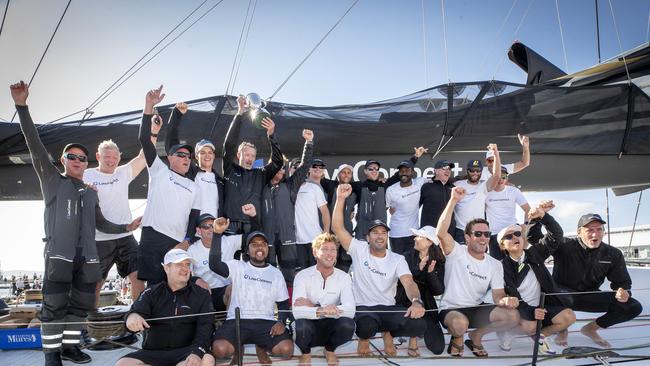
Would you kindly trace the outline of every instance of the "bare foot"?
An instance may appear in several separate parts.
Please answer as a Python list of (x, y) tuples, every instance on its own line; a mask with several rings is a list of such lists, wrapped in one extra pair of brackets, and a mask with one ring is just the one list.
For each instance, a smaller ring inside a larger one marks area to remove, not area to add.
[(562, 347), (567, 347), (568, 345), (568, 330), (565, 330), (561, 331), (556, 335), (554, 340), (555, 344), (556, 344)]
[(359, 339), (358, 342), (357, 352), (359, 356), (363, 357), (367, 357), (371, 356), (370, 346), (369, 343), (369, 339)]
[(392, 335), (388, 332), (383, 332), (382, 335), (383, 340), (384, 344), (384, 352), (389, 356), (396, 356), (397, 354), (396, 348), (395, 348)]
[(417, 342), (417, 337), (410, 337), (408, 346), (407, 351), (409, 357), (420, 357), (419, 348)]
[(468, 338), (476, 345), (482, 345), (482, 337), (481, 337), (474, 331), (470, 332), (468, 332)]
[(303, 354), (299, 357), (298, 364), (300, 366), (310, 366), (311, 364), (311, 354)]
[(339, 361), (336, 355), (335, 356), (335, 352), (331, 352), (326, 350), (324, 350), (324, 353), (326, 360), (328, 366), (339, 366)]
[(600, 336), (597, 331), (601, 329), (596, 323), (592, 321), (586, 325), (581, 328), (581, 333), (586, 336), (590, 338), (595, 343), (604, 348), (611, 348), (611, 344)]
[(261, 365), (271, 365), (272, 361), (267, 351), (257, 345), (256, 348), (256, 353), (258, 360), (259, 361)]

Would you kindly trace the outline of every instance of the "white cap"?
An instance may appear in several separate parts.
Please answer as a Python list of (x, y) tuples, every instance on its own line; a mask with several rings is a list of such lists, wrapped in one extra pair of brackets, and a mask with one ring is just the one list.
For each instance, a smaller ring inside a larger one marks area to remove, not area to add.
[(486, 153), (485, 159), (493, 158), (495, 155), (493, 151), (494, 150), (488, 150)]
[(188, 259), (193, 263), (195, 262), (192, 258), (185, 250), (181, 249), (172, 249), (166, 253), (164, 257), (163, 265), (169, 264), (172, 263), (179, 263), (187, 259)]
[(522, 231), (522, 235), (523, 234), (523, 230), (521, 225), (517, 224), (513, 224), (506, 227), (499, 231), (497, 235), (497, 242), (500, 243), (504, 236), (509, 232)]
[(439, 245), (440, 243), (438, 238), (436, 234), (436, 228), (435, 228), (431, 226), (425, 226), (419, 229), (414, 229), (412, 228), (410, 229), (412, 233), (416, 236), (421, 236), (426, 238), (432, 241), (434, 244)]
[(349, 170), (353, 171), (353, 167), (351, 165), (347, 164), (341, 164), (338, 168), (338, 172), (340, 172), (344, 169), (351, 169)]

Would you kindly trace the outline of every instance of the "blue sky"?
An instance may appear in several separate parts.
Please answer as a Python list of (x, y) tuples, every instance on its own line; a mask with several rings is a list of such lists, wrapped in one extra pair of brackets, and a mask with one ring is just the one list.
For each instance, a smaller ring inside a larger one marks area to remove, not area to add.
[[(520, 40), (564, 70), (565, 66), (555, 3), (548, 0), (444, 1), (447, 41), (447, 64), (443, 52), (443, 32), (440, 0), (360, 0), (350, 13), (276, 96), (275, 100), (298, 104), (327, 105), (371, 102), (403, 95), (445, 82), (496, 79), (517, 82), (525, 82), (525, 74), (506, 59), (506, 50), (514, 39)], [(30, 108), (35, 121), (49, 121), (87, 106), (178, 22), (202, 1), (195, 0), (150, 2), (141, 1), (73, 1), (31, 87)], [(144, 93), (152, 87), (164, 82), (169, 103), (225, 93), (248, 1), (225, 0), (95, 109), (95, 116), (142, 108)], [(350, 5), (352, 1), (259, 1), (233, 93), (257, 92), (263, 97), (269, 97), (309, 51)], [(14, 110), (7, 86), (16, 80), (29, 79), (66, 4), (66, 0), (11, 1), (0, 39), (0, 84), (5, 85), (4, 97), (0, 98), (0, 119), (10, 119)], [(0, 259), (3, 270), (42, 268), (42, 202), (0, 202)], [(597, 61), (594, 0), (558, 0), (569, 73), (594, 65)], [(530, 203), (551, 197), (559, 203), (556, 214), (567, 231), (572, 230), (579, 215), (587, 211), (605, 212), (605, 190), (600, 191), (527, 193)], [(612, 0), (623, 51), (647, 42), (650, 4), (647, 0)], [(609, 59), (620, 52), (609, 1), (599, 0), (602, 59)], [(613, 227), (632, 225), (638, 194), (614, 198), (610, 191), (610, 220)], [(650, 198), (648, 193), (640, 204), (639, 224), (650, 224)], [(209, 0), (199, 14), (217, 1)], [(0, 0), (0, 12), (7, 1)]]

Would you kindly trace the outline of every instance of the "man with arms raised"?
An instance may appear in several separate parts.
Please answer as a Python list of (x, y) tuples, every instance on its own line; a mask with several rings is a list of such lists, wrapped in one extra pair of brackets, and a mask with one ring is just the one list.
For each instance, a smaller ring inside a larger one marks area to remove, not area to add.
[[(418, 287), (414, 281), (405, 258), (387, 249), (388, 233), (389, 227), (380, 220), (374, 221), (367, 230), (366, 241), (355, 240), (343, 225), (343, 203), (353, 190), (349, 184), (340, 184), (337, 189), (337, 202), (334, 209), (332, 228), (344, 248), (352, 258), (354, 268), (353, 289), (357, 306), (355, 320), (357, 326), (356, 333), (359, 339), (357, 352), (363, 356), (370, 355), (369, 339), (379, 331), (383, 333), (385, 353), (395, 356), (396, 352), (393, 342), (393, 336), (423, 336), (427, 324), (423, 318), (425, 311)], [(396, 306), (395, 298), (398, 280), (402, 284), (412, 304), (409, 308)]]
[[(507, 169), (510, 174), (515, 174), (526, 168), (530, 165), (530, 160), (529, 137), (518, 134), (518, 140), (522, 147), (522, 157), (520, 161), (514, 163), (504, 164), (500, 164)], [(485, 161), (485, 165), (482, 170), (482, 174), (481, 175), (482, 179), (486, 180), (490, 178), (495, 170), (494, 164), (495, 160), (495, 152), (489, 149), (486, 153)]]
[[(599, 335), (598, 330), (633, 319), (642, 312), (642, 306), (639, 301), (631, 297), (632, 282), (628, 272), (623, 254), (619, 249), (603, 242), (604, 228), (605, 221), (597, 214), (590, 213), (582, 216), (578, 223), (578, 235), (574, 238), (565, 238), (563, 243), (554, 254), (554, 261), (553, 278), (559, 287), (569, 292), (591, 292), (598, 291), (606, 278), (610, 283), (610, 288), (615, 292), (609, 292), (572, 295), (573, 304), (569, 306), (575, 311), (596, 312), (606, 312), (601, 316), (582, 327), (581, 333), (589, 337), (597, 344), (606, 348), (612, 347), (609, 343)], [(565, 345), (568, 333), (564, 330), (556, 339), (556, 343)]]
[[(518, 301), (517, 297), (508, 297), (505, 292), (503, 267), (500, 262), (485, 254), (490, 237), (489, 224), (485, 219), (477, 218), (468, 222), (465, 229), (466, 245), (459, 245), (448, 232), (454, 207), (465, 198), (466, 193), (464, 188), (456, 187), (452, 190), (452, 196), (441, 216), (436, 229), (442, 250), (446, 257), (444, 282), (446, 291), (441, 298), (439, 318), (452, 336), (447, 351), (451, 356), (463, 356), (463, 337), (469, 328), (476, 328), (468, 334), (469, 339), (464, 342), (477, 357), (487, 357), (488, 353), (482, 345), (482, 338), (486, 333), (510, 329), (518, 324), (519, 316), (517, 311)], [(494, 305), (483, 304), (483, 299), (491, 288)]]
[(322, 233), (315, 238), (312, 244), (313, 255), (316, 259), (316, 264), (299, 272), (296, 276), (293, 288), (293, 314), (296, 320), (296, 344), (302, 352), (299, 363), (305, 365), (311, 365), (311, 347), (320, 346), (325, 346), (325, 355), (328, 365), (338, 365), (338, 359), (335, 354), (336, 348), (351, 340), (355, 327), (354, 319), (355, 305), (350, 275), (334, 267), (336, 262), (338, 245), (336, 237), (329, 233)]

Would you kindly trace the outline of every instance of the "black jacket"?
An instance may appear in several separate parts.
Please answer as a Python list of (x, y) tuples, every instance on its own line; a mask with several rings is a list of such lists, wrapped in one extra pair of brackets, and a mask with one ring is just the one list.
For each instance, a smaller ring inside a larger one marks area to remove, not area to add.
[[(204, 315), (200, 316), (172, 318), (171, 319), (147, 321), (150, 327), (144, 330), (142, 348), (146, 350), (169, 350), (192, 346), (192, 353), (200, 357), (204, 355), (210, 346), (213, 329), (214, 315)], [(183, 315), (206, 313), (214, 311), (210, 295), (208, 291), (191, 282), (185, 287), (173, 293), (165, 281), (147, 288), (135, 302), (125, 319), (132, 313), (137, 313), (145, 319)]]
[[(432, 245), (429, 250), (429, 259), (422, 271), (419, 267), (420, 260), (418, 251), (411, 249), (403, 254), (411, 272), (414, 280), (418, 287), (422, 301), (426, 310), (438, 309), (434, 296), (442, 295), (445, 289), (444, 282), (445, 258), (440, 248), (436, 245)], [(409, 299), (401, 283), (399, 281), (396, 297), (396, 303), (405, 306), (411, 306), (411, 299)], [(429, 273), (427, 269), (433, 259), (437, 259), (433, 272)]]
[(543, 218), (539, 222), (546, 228), (547, 232), (538, 242), (531, 242), (530, 247), (524, 250), (525, 254), (524, 264), (528, 264), (520, 269), (518, 262), (507, 256), (501, 261), (503, 265), (504, 273), (505, 291), (508, 296), (513, 296), (519, 299), (519, 307), (524, 308), (533, 308), (522, 300), (518, 288), (521, 284), (528, 273), (531, 269), (540, 285), (542, 293), (554, 293), (558, 291), (555, 283), (549, 271), (545, 265), (545, 260), (549, 257), (554, 254), (561, 244), (563, 233), (562, 228), (551, 215), (545, 214)]
[[(451, 196), (451, 191), (454, 186), (450, 180), (444, 184), (438, 180), (433, 180), (432, 182), (426, 183), (421, 187), (420, 200), (420, 206), (422, 207), (420, 221), (420, 227), (427, 226), (436, 227), (441, 214), (446, 206)], [(455, 230), (455, 219), (452, 213), (452, 222), (449, 231), (452, 235)]]

